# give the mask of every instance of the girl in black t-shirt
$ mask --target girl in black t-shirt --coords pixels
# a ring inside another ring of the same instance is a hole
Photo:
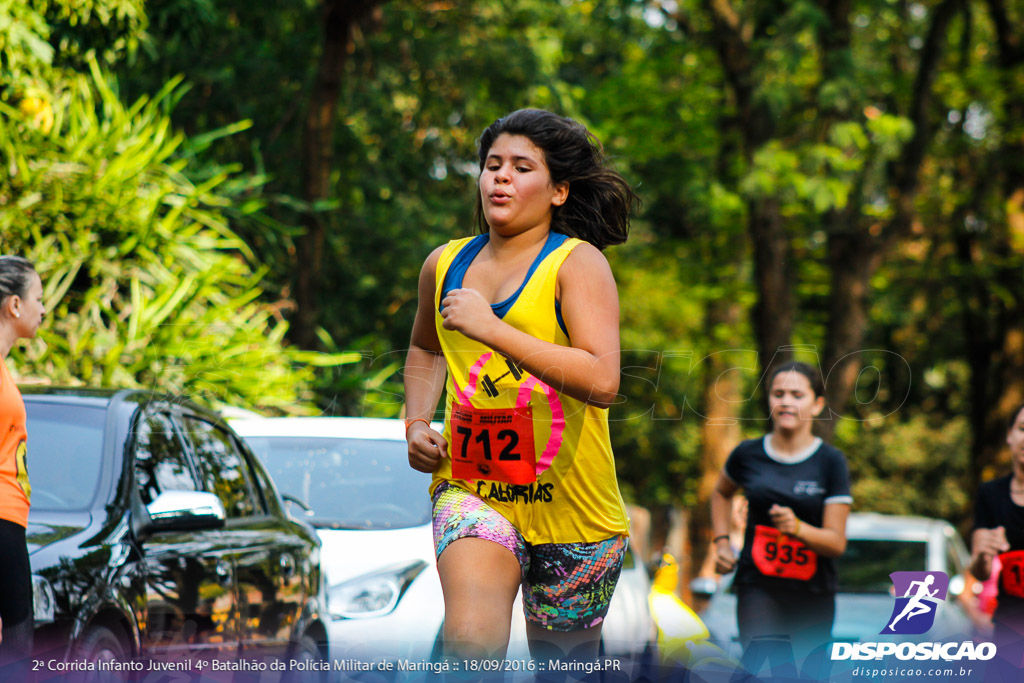
[[[740,641],[744,648],[744,664],[756,672],[764,656],[776,657],[780,650],[802,659],[811,650],[829,640],[835,611],[836,574],[834,561],[846,548],[845,526],[851,503],[848,469],[843,454],[812,434],[812,423],[825,407],[820,375],[808,364],[793,362],[782,366],[770,377],[769,402],[772,431],[760,439],[745,441],[733,450],[711,496],[711,507],[717,571],[724,573],[736,570],[735,584]],[[743,547],[738,561],[728,540],[731,499],[741,488],[750,502]]]
[[[993,557],[999,556],[1002,565],[999,576],[997,606],[993,615],[994,639],[1000,647],[1018,644],[1024,639],[1024,404],[1011,415],[1006,438],[1012,457],[1012,473],[981,485],[976,496],[974,530],[972,536],[972,574],[981,581],[988,579],[992,572]]]

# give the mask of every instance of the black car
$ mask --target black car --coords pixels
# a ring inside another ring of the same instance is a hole
[[[326,653],[318,538],[311,528],[286,516],[274,485],[257,458],[219,417],[189,402],[137,391],[23,389],[28,419],[28,457],[32,504],[27,532],[35,592],[37,665],[50,672],[81,662],[126,662],[149,669],[152,661],[177,662],[181,667],[209,666],[213,660],[271,664],[274,659],[323,660]]]

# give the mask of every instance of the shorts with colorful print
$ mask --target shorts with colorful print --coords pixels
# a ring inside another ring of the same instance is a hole
[[[596,542],[529,544],[509,521],[480,498],[462,489],[443,482],[436,488],[433,498],[433,534],[437,558],[453,541],[467,537],[483,538],[502,545],[515,555],[521,567],[524,612],[528,621],[546,629],[557,631],[574,631],[592,627],[602,622],[607,613],[615,586],[618,580],[628,544],[628,537],[623,535]]]

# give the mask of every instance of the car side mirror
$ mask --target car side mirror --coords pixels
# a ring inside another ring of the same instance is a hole
[[[145,508],[148,523],[144,524],[141,531],[151,533],[165,531],[179,531],[213,529],[223,527],[227,515],[221,502],[215,494],[196,491],[168,491],[162,493]]]
[[[286,504],[290,516],[296,519],[296,515],[293,514],[289,506],[294,505],[302,509],[304,516],[309,517],[314,516],[314,512],[310,505],[300,498],[288,493],[284,493],[281,497]]]

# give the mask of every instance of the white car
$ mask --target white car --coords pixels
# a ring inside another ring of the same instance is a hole
[[[328,591],[330,657],[334,660],[361,662],[381,659],[426,662],[437,656],[444,615],[444,603],[434,557],[429,492],[430,475],[415,471],[408,465],[404,422],[392,419],[319,417],[315,418],[250,418],[231,420],[232,428],[247,441],[266,466],[286,501],[292,502],[292,514],[315,526],[322,541],[321,560]],[[656,633],[647,602],[650,585],[645,567],[629,554],[603,629],[604,654],[616,656],[647,653]],[[516,600],[508,658],[524,660],[528,657],[520,599]]]

